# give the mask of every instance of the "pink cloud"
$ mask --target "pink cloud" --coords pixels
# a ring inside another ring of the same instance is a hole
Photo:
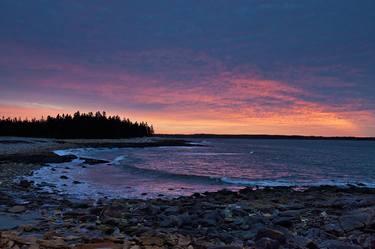
[[[219,61],[204,54],[186,50],[152,50],[139,53],[117,53],[114,61],[123,60],[127,63],[118,65],[114,64],[100,66],[80,63],[68,58],[45,54],[40,50],[29,50],[21,46],[11,47],[0,43],[0,52],[9,47],[8,52],[0,58],[0,65],[14,69],[12,80],[24,82],[25,86],[34,87],[36,96],[40,91],[46,90],[57,96],[63,92],[71,98],[76,98],[78,104],[68,102],[60,103],[72,112],[77,105],[80,109],[99,108],[105,106],[114,111],[129,116],[152,122],[160,132],[181,132],[185,133],[200,132],[231,133],[267,133],[335,135],[362,135],[367,133],[374,119],[374,112],[353,110],[353,106],[361,107],[362,99],[355,99],[342,103],[339,107],[306,99],[306,97],[324,97],[315,92],[306,91],[303,84],[312,81],[315,69],[305,68],[301,72],[308,72],[306,78],[300,79],[302,84],[293,84],[283,80],[267,79],[255,69],[250,66],[230,71]],[[62,111],[54,108],[31,107],[7,105],[0,107],[0,115],[11,116],[18,115],[26,117],[53,114]],[[154,66],[153,70],[140,73],[126,67],[134,63]],[[126,106],[145,105],[161,106],[159,110],[143,108],[132,109]],[[81,105],[83,95],[95,100],[92,104]],[[337,79],[322,78],[333,86],[337,85]],[[7,86],[0,85],[1,90],[7,91]],[[174,72],[169,73],[168,66]],[[44,93],[40,93],[41,99]]]

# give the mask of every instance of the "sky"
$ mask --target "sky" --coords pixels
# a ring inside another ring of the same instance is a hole
[[[128,1],[124,0],[54,0],[0,0],[0,116],[6,116],[28,118],[65,113],[105,110],[109,113],[152,124],[158,133],[280,134],[319,135],[329,136],[375,136],[375,0],[316,0],[312,1],[294,0],[235,0],[189,0]]]

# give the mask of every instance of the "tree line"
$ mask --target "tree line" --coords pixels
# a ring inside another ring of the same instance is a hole
[[[33,137],[56,138],[126,138],[135,137],[152,136],[154,133],[153,127],[144,122],[133,122],[128,119],[122,119],[118,116],[107,116],[106,112],[86,113],[81,113],[78,111],[72,115],[68,114],[59,114],[55,117],[49,116],[47,118],[37,119],[5,118],[4,116],[0,121],[0,136],[14,136]]]

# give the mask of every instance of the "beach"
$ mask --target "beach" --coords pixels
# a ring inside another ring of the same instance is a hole
[[[198,146],[187,141],[177,139],[151,138],[112,140],[63,140],[16,138],[9,137],[0,139],[0,165],[1,169],[0,182],[0,225],[1,233],[0,248],[190,248],[228,248],[375,248],[375,190],[361,183],[342,186],[278,187],[245,187],[229,190],[224,185],[221,190],[210,192],[205,191],[176,197],[160,196],[149,198],[146,192],[138,198],[109,198],[105,196],[78,198],[61,192],[49,183],[36,183],[25,177],[42,168],[57,164],[68,163],[77,158],[73,155],[58,155],[52,151],[79,148],[126,148],[175,147]],[[108,162],[104,160],[81,157],[82,165],[88,168]],[[67,173],[58,177],[70,177],[69,172],[73,169],[66,169]]]

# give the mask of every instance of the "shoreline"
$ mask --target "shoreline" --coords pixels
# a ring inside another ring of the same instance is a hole
[[[44,164],[73,161],[73,156],[59,156],[42,147],[39,151],[34,148],[29,152],[7,153],[0,155],[1,179],[9,178],[7,182],[0,183],[0,223],[14,223],[15,228],[0,228],[0,248],[130,248],[134,249],[169,248],[209,249],[264,248],[306,248],[310,249],[321,248],[375,248],[375,189],[362,186],[348,186],[344,188],[335,186],[320,186],[296,190],[291,187],[266,187],[257,189],[249,187],[236,191],[222,190],[215,192],[196,193],[190,196],[183,196],[171,199],[158,198],[154,199],[88,199],[80,200],[53,193],[41,192],[40,188],[25,180],[17,183],[11,180],[18,175],[26,175]],[[136,147],[153,146],[185,146],[187,141],[177,140],[123,141],[119,142],[107,141],[96,143],[97,147],[120,146],[132,146]],[[93,146],[97,141],[76,141],[49,145],[50,149],[81,148],[83,144]],[[87,159],[87,163],[102,163],[98,160]],[[3,173],[6,168],[12,169],[10,174]],[[20,146],[20,142],[12,142],[7,144]],[[30,147],[36,146],[30,142]]]
[[[0,189],[6,184],[11,184],[11,180],[17,176],[30,175],[34,171],[50,163],[60,163],[69,162],[78,157],[70,155],[58,155],[52,151],[57,150],[79,148],[123,148],[127,147],[132,148],[169,146],[198,146],[191,144],[187,141],[179,139],[168,139],[156,137],[135,138],[127,139],[55,139],[35,138],[13,137],[0,137]],[[84,158],[86,163],[93,164],[105,162],[102,160],[97,160],[88,158]]]

